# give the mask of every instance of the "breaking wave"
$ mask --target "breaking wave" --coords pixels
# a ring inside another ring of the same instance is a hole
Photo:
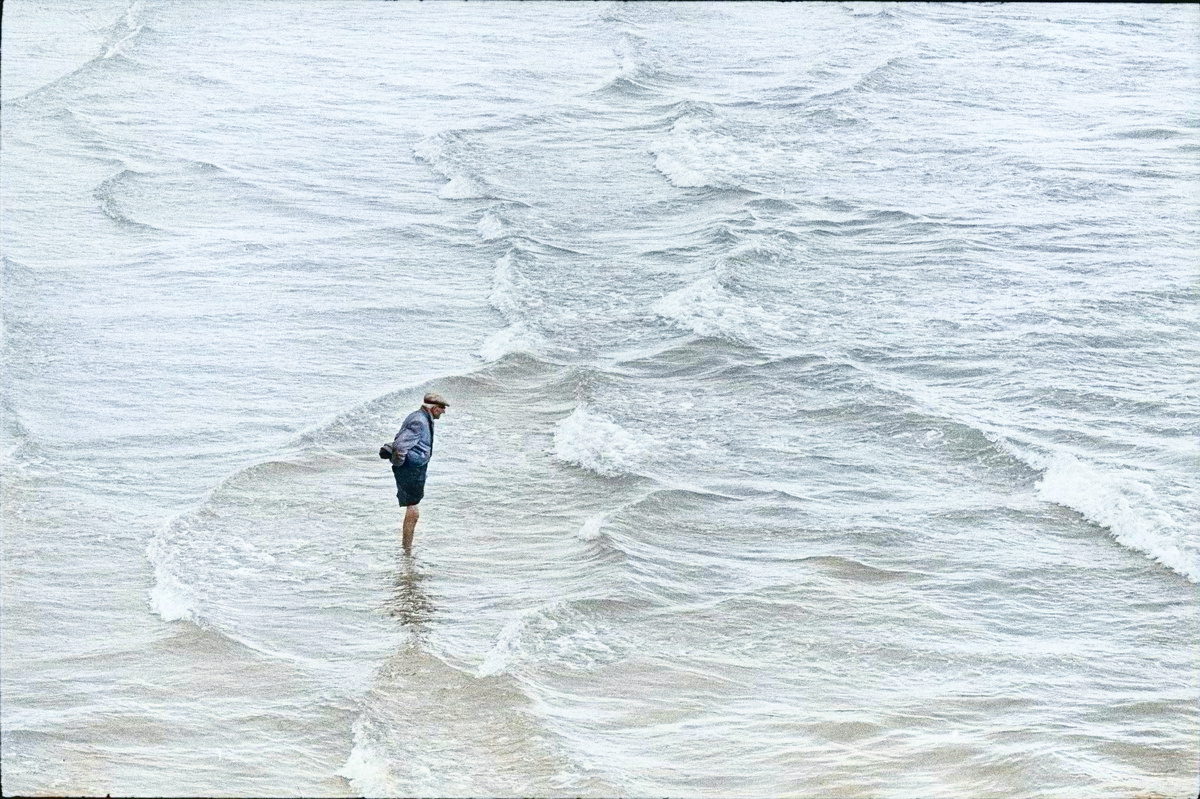
[[[578,405],[570,415],[559,422],[555,429],[553,443],[553,454],[558,460],[572,464],[601,475],[610,477],[637,473],[650,449],[650,442],[645,436],[625,430],[612,420],[589,409],[584,405]]]
[[[672,125],[669,131],[652,144],[651,151],[656,157],[655,166],[671,184],[681,188],[739,188],[736,172],[738,163],[732,140],[716,131],[710,119],[689,114],[679,117]]]
[[[452,200],[469,199],[485,199],[491,196],[486,188],[477,180],[460,174],[454,175],[440,191],[438,196],[442,199]]]
[[[508,671],[525,659],[541,663],[549,663],[573,670],[585,670],[618,660],[622,655],[622,645],[614,631],[605,628],[571,602],[558,601],[520,613],[503,627],[495,643],[476,672],[476,677],[489,677]]]
[[[1037,487],[1039,496],[1044,500],[1070,508],[1106,530],[1121,545],[1147,555],[1153,560],[1185,577],[1193,583],[1200,582],[1200,553],[1188,546],[1183,528],[1160,504],[1151,487],[1133,477],[1109,473],[1070,454],[1060,452],[1049,456],[1024,456],[1031,465],[1042,470],[1043,476]]]
[[[495,215],[489,211],[482,216],[477,226],[477,234],[485,241],[494,241],[503,237],[506,232],[506,228],[503,222]]]
[[[545,340],[542,335],[532,330],[524,322],[518,322],[504,328],[488,337],[481,346],[478,354],[487,362],[497,362],[509,354],[521,352],[537,355],[544,349]]]
[[[1151,487],[1132,472],[1118,473],[1087,461],[1056,446],[1042,443],[980,418],[954,403],[933,388],[854,360],[845,360],[845,364],[870,378],[873,383],[912,401],[926,412],[948,423],[977,433],[1005,454],[1040,474],[1036,489],[1041,499],[1073,510],[1107,531],[1120,545],[1148,556],[1154,561],[1194,582],[1200,582],[1200,552],[1190,543],[1184,527],[1167,511]]]
[[[665,296],[653,304],[651,310],[656,314],[682,328],[701,336],[723,339],[736,343],[754,346],[764,343],[792,340],[795,336],[782,327],[782,318],[755,304],[741,300],[724,287],[715,275],[708,275],[687,286]]]

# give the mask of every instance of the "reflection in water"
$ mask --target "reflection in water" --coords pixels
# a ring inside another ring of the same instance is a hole
[[[398,560],[395,582],[395,591],[392,597],[385,605],[385,609],[403,624],[411,629],[418,643],[421,639],[436,608],[420,584],[429,576],[418,568],[415,558],[408,554],[402,554]]]

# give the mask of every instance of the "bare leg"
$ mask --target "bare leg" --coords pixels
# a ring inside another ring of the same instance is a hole
[[[411,551],[415,530],[419,517],[419,510],[416,504],[406,506],[406,510],[403,522],[403,532],[402,543],[404,551],[408,553]]]

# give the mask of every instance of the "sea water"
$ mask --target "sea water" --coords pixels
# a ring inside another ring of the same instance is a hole
[[[1200,15],[1193,6],[230,3],[11,1],[3,25],[3,514],[1,762],[5,793],[163,795],[1193,796],[1197,788],[1197,582],[1200,578],[1197,206],[1200,169]],[[412,556],[400,552],[394,481],[375,453],[429,389],[447,396]]]

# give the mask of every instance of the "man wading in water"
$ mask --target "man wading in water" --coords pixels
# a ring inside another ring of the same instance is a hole
[[[423,497],[427,466],[432,454],[434,431],[434,420],[440,417],[448,406],[448,402],[439,394],[431,392],[425,395],[422,407],[407,416],[392,445],[391,463],[397,486],[397,494],[400,505],[406,508],[403,523],[402,545],[406,553],[411,550],[416,525],[419,518],[418,504]]]

